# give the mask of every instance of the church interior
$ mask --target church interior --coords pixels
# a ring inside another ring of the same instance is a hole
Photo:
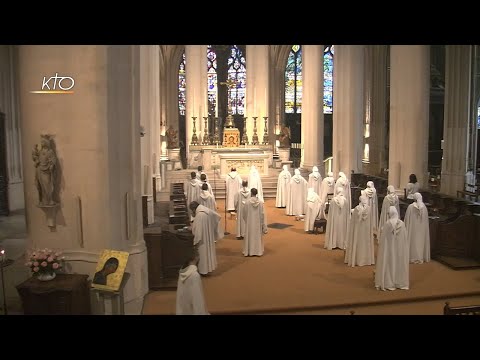
[[[214,204],[209,210],[219,215],[218,226],[222,234],[213,245],[216,265],[201,277],[206,306],[211,315],[293,314],[326,315],[431,315],[480,313],[480,45],[0,45],[0,309],[2,314],[174,315],[180,269],[198,248],[190,204],[198,198],[192,195],[191,185],[206,182]],[[236,198],[245,180],[250,188],[257,188],[265,223],[260,238],[261,254],[245,255],[245,239],[239,225],[246,217]],[[405,229],[407,285],[384,289],[377,281],[388,260],[381,258],[388,239],[403,236],[396,230],[384,231],[388,226]],[[351,245],[363,239],[360,232],[369,240],[369,260],[348,260]],[[423,259],[412,260],[413,242],[425,231]],[[383,207],[395,198],[398,216]],[[414,225],[413,215],[422,220],[421,225]],[[371,225],[360,227],[366,217]]]

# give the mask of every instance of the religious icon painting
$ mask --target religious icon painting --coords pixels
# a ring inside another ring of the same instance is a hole
[[[120,287],[126,267],[129,255],[128,252],[106,249],[101,253],[92,282],[92,287],[101,290],[114,291],[118,291]]]

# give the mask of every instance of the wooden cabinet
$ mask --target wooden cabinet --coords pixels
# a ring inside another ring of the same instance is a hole
[[[169,225],[168,230],[162,230],[159,228],[150,228],[144,229],[144,237],[147,249],[148,263],[148,272],[149,288],[153,290],[165,288],[176,288],[178,279],[178,274],[181,267],[186,259],[193,251],[193,235],[189,232],[178,232],[173,225]]]
[[[91,313],[90,308],[90,293],[88,283],[88,275],[76,274],[58,274],[53,280],[47,281],[41,281],[33,276],[16,287],[21,299],[25,315],[87,315]]]

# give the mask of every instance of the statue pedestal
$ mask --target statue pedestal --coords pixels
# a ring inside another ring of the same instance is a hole
[[[289,161],[290,155],[290,148],[278,148],[279,159],[283,162],[284,161]]]
[[[168,149],[168,156],[171,162],[172,161],[173,163],[173,170],[181,170],[182,168],[180,154],[180,148],[174,148],[172,149]]]

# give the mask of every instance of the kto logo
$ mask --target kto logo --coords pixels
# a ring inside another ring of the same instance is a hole
[[[54,76],[48,78],[44,76],[43,78],[41,90],[31,91],[31,93],[42,94],[74,94],[73,88],[75,84],[73,77],[63,76],[59,76],[57,72]]]

